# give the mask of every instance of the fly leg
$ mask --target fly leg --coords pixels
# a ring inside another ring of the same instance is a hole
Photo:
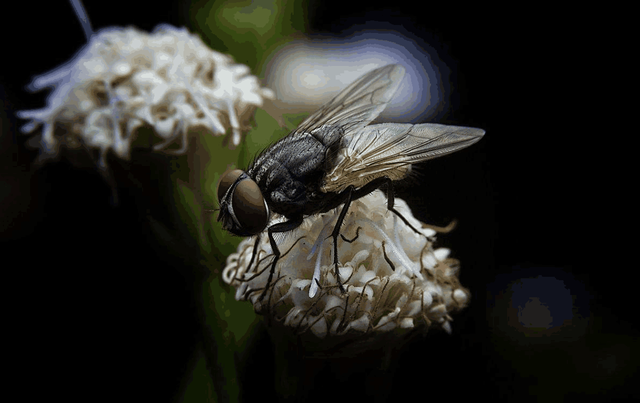
[[[340,230],[345,217],[352,200],[356,200],[367,195],[375,190],[386,186],[386,190],[388,202],[388,209],[394,213],[403,220],[403,222],[419,235],[425,236],[411,225],[394,207],[394,192],[392,180],[386,177],[377,178],[355,191],[353,186],[347,187],[339,196],[340,199],[344,199],[344,206],[341,211],[331,236],[333,237],[334,255],[334,265],[336,278],[341,292],[344,294],[345,290],[340,280],[338,268],[338,262],[337,241]]]
[[[334,268],[336,277],[340,291],[343,293],[346,292],[340,280],[339,272],[338,267],[338,253],[337,244],[338,236],[340,233],[340,229],[352,200],[353,200],[353,186],[350,186],[340,194],[347,198],[345,199],[344,205],[337,220],[336,224],[331,235],[333,237],[334,257]]]
[[[256,236],[256,240],[254,244],[251,258],[246,270],[249,273],[252,266],[255,260],[257,253],[258,246],[260,242],[262,233],[260,233]]]
[[[419,235],[424,235],[410,224],[407,219],[394,208],[394,193],[393,184],[392,180],[386,177],[382,177],[375,179],[353,193],[353,199],[357,199],[365,196],[377,189],[381,188],[386,186],[386,193],[388,201],[388,209],[394,213],[403,220],[403,222]]]
[[[268,235],[270,243],[274,256],[269,275],[268,279],[263,291],[259,297],[258,301],[262,301],[271,283],[275,269],[276,264],[281,254],[279,250],[275,240],[273,236],[274,233],[287,232],[292,230],[300,226],[303,220],[301,216],[288,221],[280,223],[273,225],[268,228]]]

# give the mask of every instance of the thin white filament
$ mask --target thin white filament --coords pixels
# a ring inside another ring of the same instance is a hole
[[[364,218],[361,218],[355,221],[363,225],[368,225],[374,229],[382,239],[383,237],[386,242],[386,246],[388,245],[390,247],[390,251],[397,257],[398,257],[403,267],[407,270],[411,270],[420,280],[424,279],[420,272],[405,253],[403,248],[398,248],[394,242],[388,236],[376,223],[368,219]]]

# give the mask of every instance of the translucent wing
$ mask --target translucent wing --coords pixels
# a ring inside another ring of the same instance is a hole
[[[481,129],[437,124],[396,124],[386,123],[368,126],[358,132],[348,134],[343,139],[343,146],[336,161],[336,165],[332,171],[325,175],[322,190],[326,192],[340,192],[348,186],[353,185],[358,188],[376,178],[386,176],[393,180],[397,180],[406,176],[410,169],[410,165],[448,154],[469,146],[480,140],[486,131]]]
[[[363,128],[378,116],[386,106],[396,91],[405,73],[404,67],[397,65],[388,65],[372,71],[366,74],[348,86],[335,97],[306,119],[302,123],[292,134],[303,132],[309,133],[324,126],[342,127],[345,134],[358,131]]]

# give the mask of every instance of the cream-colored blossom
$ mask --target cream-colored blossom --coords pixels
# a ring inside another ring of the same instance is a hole
[[[273,255],[266,232],[262,234],[258,247],[256,260],[249,269],[255,237],[247,238],[241,242],[236,253],[229,256],[223,274],[224,281],[236,287],[236,300],[251,300],[256,311],[269,316],[300,333],[310,331],[318,337],[408,329],[437,323],[450,333],[450,312],[465,307],[469,299],[469,292],[460,285],[458,278],[458,261],[448,257],[449,249],[433,249],[435,231],[424,226],[412,215],[404,200],[395,198],[395,208],[423,235],[418,235],[398,217],[387,209],[387,199],[381,191],[377,191],[352,203],[341,231],[346,240],[339,238],[338,245],[341,281],[347,293],[341,294],[334,272],[332,231],[340,209],[308,217],[299,228],[276,239],[282,255],[276,266],[272,282],[261,301],[261,294],[267,283]]]
[[[255,107],[262,106],[263,98],[273,98],[273,91],[261,87],[256,77],[251,75],[247,66],[233,63],[232,58],[209,49],[198,36],[168,25],[160,25],[151,34],[132,28],[107,28],[93,35],[90,41],[72,60],[52,71],[35,78],[30,86],[31,91],[52,88],[45,108],[18,112],[18,117],[32,120],[21,128],[23,132],[30,133],[42,125],[42,134],[38,142],[45,158],[57,155],[61,144],[69,148],[79,148],[83,145],[100,151],[102,167],[107,150],[112,150],[120,159],[129,157],[136,130],[142,126],[150,126],[156,136],[154,149],[160,150],[177,143],[181,146],[175,153],[186,152],[188,130],[200,129],[213,135],[223,135],[230,130],[232,145],[239,145],[242,131],[248,127],[247,121]]]

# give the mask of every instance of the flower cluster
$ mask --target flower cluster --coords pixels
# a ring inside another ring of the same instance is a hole
[[[120,158],[128,159],[137,129],[143,126],[151,127],[157,139],[153,149],[160,150],[181,140],[181,148],[171,152],[180,153],[186,151],[188,131],[196,129],[216,135],[223,135],[231,128],[231,144],[238,145],[247,120],[257,106],[262,106],[263,98],[273,98],[273,91],[260,87],[257,77],[250,75],[248,66],[235,64],[230,57],[210,50],[198,36],[190,34],[186,29],[180,29],[167,25],[160,25],[150,34],[131,28],[107,28],[92,36],[90,41],[70,62],[34,79],[30,86],[33,91],[49,87],[53,89],[43,109],[18,112],[18,117],[32,120],[21,128],[23,132],[30,133],[42,125],[42,133],[39,143],[42,153],[41,158],[58,155],[61,144],[74,150],[83,146],[99,150],[103,168],[107,151],[111,150]]]
[[[463,308],[469,300],[469,292],[460,285],[458,278],[458,261],[448,258],[449,249],[433,249],[435,231],[424,227],[412,214],[404,201],[396,197],[395,207],[421,235],[417,234],[395,214],[387,209],[387,198],[380,190],[375,192],[353,202],[345,218],[338,244],[340,279],[346,290],[344,294],[340,291],[333,265],[333,242],[330,236],[341,207],[336,210],[306,218],[300,227],[283,237],[276,239],[282,255],[277,263],[271,284],[266,289],[273,256],[267,234],[260,236],[255,259],[250,267],[256,237],[248,238],[241,242],[236,253],[229,256],[223,274],[224,281],[236,287],[236,300],[250,300],[258,313],[266,314],[299,333],[309,330],[318,337],[376,332],[386,332],[396,329],[409,329],[423,325],[439,324],[450,333],[450,312]]]

